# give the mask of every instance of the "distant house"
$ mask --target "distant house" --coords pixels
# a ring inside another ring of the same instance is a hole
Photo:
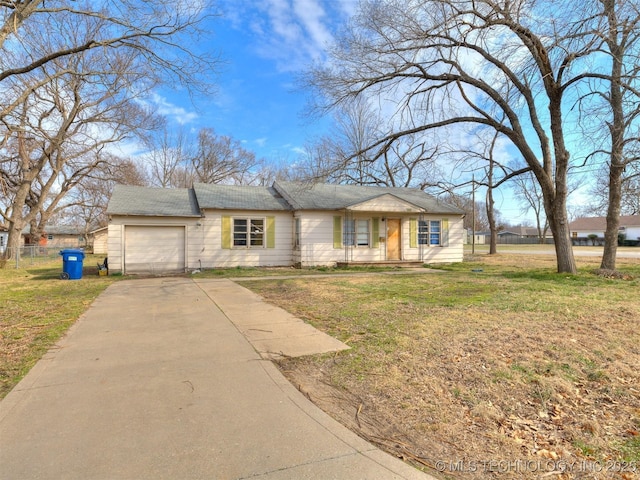
[[[539,238],[539,233],[537,228],[533,227],[515,226],[498,232],[498,236],[501,237],[529,238]],[[546,238],[551,238],[553,237],[549,228],[546,232]]]
[[[62,225],[46,225],[43,230],[42,234],[36,236],[31,233],[30,225],[22,231],[22,244],[53,248],[82,248],[86,246],[86,239],[84,229],[78,226]]]
[[[500,231],[497,233],[498,243],[505,244],[517,243],[518,244],[527,244],[538,243],[539,237],[538,229],[534,227],[514,226]],[[475,244],[490,244],[491,231],[483,231],[481,232],[476,232]],[[545,238],[548,243],[553,241],[553,236],[551,230],[547,229],[545,233]]]
[[[8,233],[8,228],[3,225],[0,225],[0,254],[4,253],[7,247]]]
[[[575,220],[569,224],[572,239],[574,239],[574,243],[582,241],[583,243],[587,239],[594,238],[603,240],[606,228],[606,217],[584,217]],[[640,239],[640,215],[633,215],[631,216],[621,216],[619,223],[619,233],[623,235],[626,240],[636,241]]]
[[[106,255],[108,252],[107,246],[108,240],[108,227],[102,227],[97,229],[90,232],[90,236],[93,242],[93,253],[100,255]]]
[[[311,185],[288,182],[276,182],[270,187],[197,184],[191,189],[159,189],[118,185],[114,190],[107,210],[110,220],[108,231],[108,252],[110,272],[139,273],[149,272],[156,273],[218,267],[253,266],[311,266],[350,263],[380,264],[386,262],[405,262],[428,263],[463,261],[463,210],[439,202],[436,198],[416,189],[317,184]]]

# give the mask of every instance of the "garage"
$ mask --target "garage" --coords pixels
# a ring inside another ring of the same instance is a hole
[[[185,272],[185,226],[125,226],[124,231],[125,243],[124,254],[124,270],[126,274],[155,274]]]

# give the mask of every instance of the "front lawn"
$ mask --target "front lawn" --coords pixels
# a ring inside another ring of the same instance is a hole
[[[593,274],[598,258],[578,258],[579,275],[556,274],[554,257],[539,255],[477,255],[472,261],[439,268],[444,271],[413,275],[242,282],[249,288],[351,346],[351,350],[337,354],[285,360],[279,364],[287,376],[316,403],[368,440],[442,478],[532,478],[555,470],[552,478],[636,478],[632,470],[640,469],[640,260],[619,260],[619,267],[627,280],[604,278]],[[574,469],[561,474],[557,471],[569,465]],[[546,469],[534,475],[533,466]]]
[[[36,265],[23,269],[16,269],[8,266],[0,271],[0,399],[4,397],[42,356],[66,331],[104,289],[119,277],[97,276],[96,263],[102,262],[102,258],[89,255],[84,262],[85,269],[82,280],[59,280],[62,269],[62,262],[61,258],[46,264]]]

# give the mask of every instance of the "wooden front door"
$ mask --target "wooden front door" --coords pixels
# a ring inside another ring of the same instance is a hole
[[[387,231],[387,260],[401,260],[401,219],[386,219]]]

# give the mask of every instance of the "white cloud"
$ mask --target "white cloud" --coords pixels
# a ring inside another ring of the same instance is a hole
[[[302,69],[312,61],[323,58],[327,47],[333,41],[333,32],[338,25],[354,12],[357,4],[357,0],[257,0],[242,2],[227,0],[224,17],[236,28],[249,30],[257,38],[253,47],[260,56],[275,61],[279,71],[293,71]]]
[[[171,103],[168,99],[154,92],[150,100],[155,107],[157,112],[158,113],[175,121],[181,125],[185,125],[194,121],[199,117],[194,111],[189,112],[184,108]]]

